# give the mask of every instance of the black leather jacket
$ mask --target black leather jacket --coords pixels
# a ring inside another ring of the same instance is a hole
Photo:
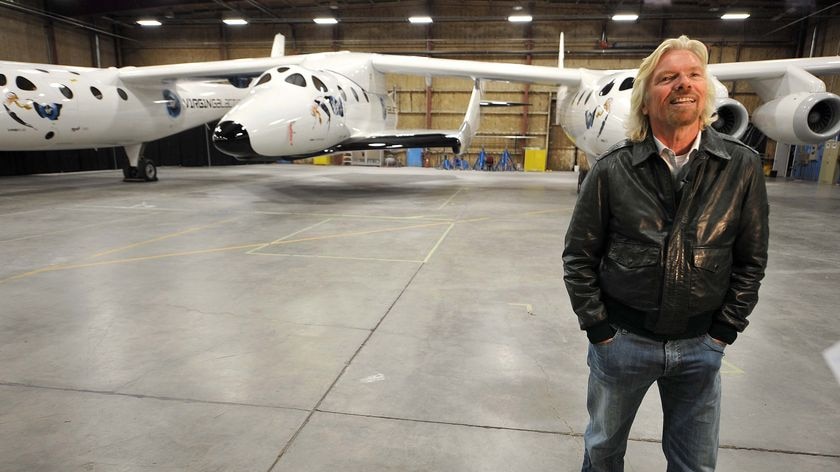
[[[564,254],[564,280],[580,324],[593,343],[610,338],[614,332],[611,323],[658,340],[687,338],[707,333],[730,344],[748,324],[747,318],[757,302],[757,294],[767,261],[768,233],[768,205],[761,163],[756,152],[737,141],[708,128],[702,132],[699,151],[690,159],[688,173],[679,192],[651,137],[640,143],[622,142],[600,157],[584,181],[566,236]]]

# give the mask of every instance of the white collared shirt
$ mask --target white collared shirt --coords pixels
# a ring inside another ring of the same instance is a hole
[[[674,151],[667,147],[659,140],[654,135],[654,140],[660,156],[667,164],[674,178],[676,178],[677,175],[682,168],[699,149],[702,132],[702,130],[698,132],[698,134],[688,152],[682,155],[675,155]]]

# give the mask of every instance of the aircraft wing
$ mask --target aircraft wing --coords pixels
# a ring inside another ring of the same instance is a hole
[[[747,80],[779,78],[791,69],[800,69],[815,74],[835,74],[840,72],[840,56],[833,56],[829,57],[807,58],[741,62],[731,63],[709,64],[708,72],[720,80]]]
[[[551,85],[565,85],[573,87],[580,85],[582,78],[582,69],[569,69],[519,64],[456,60],[411,56],[372,54],[371,61],[374,68],[380,72],[428,76],[443,76],[527,83],[535,83]]]
[[[337,144],[331,152],[366,150],[375,149],[390,149],[436,147],[459,147],[461,144],[458,130],[387,130],[379,132],[368,133],[362,136],[354,136]]]
[[[385,73],[394,73],[427,76],[449,76],[504,81],[556,85],[579,86],[582,76],[582,69],[568,69],[518,64],[455,60],[412,56],[370,54],[371,63],[376,70]],[[317,54],[217,61],[138,67],[126,67],[119,69],[119,76],[125,83],[138,82],[161,81],[189,78],[199,79],[256,76],[271,68],[286,65],[298,65],[313,59]],[[341,52],[321,53],[323,56],[341,54]]]
[[[119,68],[119,77],[126,83],[134,83],[171,80],[187,78],[200,79],[216,78],[249,77],[256,76],[271,68],[286,65],[298,65],[306,59],[306,55],[262,58],[240,59],[153,66],[132,67]]]

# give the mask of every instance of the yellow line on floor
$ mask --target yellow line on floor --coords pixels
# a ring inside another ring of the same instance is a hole
[[[424,263],[424,261],[420,260],[391,259],[387,258],[377,258],[359,257],[341,256],[319,255],[297,254],[279,253],[257,252],[250,251],[247,253],[252,255],[267,256],[299,257],[312,258],[339,259],[369,261],[390,262]]]
[[[328,222],[334,218],[328,218],[302,229],[294,232],[282,237],[277,239],[269,244],[275,244],[287,240],[293,236],[314,228]]]
[[[265,244],[263,243],[232,246],[191,251],[137,257],[97,262],[59,265],[50,266],[9,277],[0,280],[0,284],[10,281],[24,278],[42,273],[83,268],[102,266],[125,263],[145,261],[175,257],[204,254],[245,249],[249,249]]]
[[[437,249],[449,233],[454,226],[454,223],[450,223],[449,226],[444,233],[443,233],[434,246],[429,252],[423,261],[424,264],[428,262]]]
[[[296,235],[330,221],[334,218],[328,218],[319,222],[299,230],[282,237],[274,241],[253,249],[247,252],[247,254],[253,254],[268,246],[279,242],[287,239],[295,235]]]
[[[255,211],[254,214],[283,215],[306,216],[314,216],[340,218],[369,219],[394,220],[420,220],[418,219],[434,221],[452,221],[452,218],[439,217],[434,215],[391,216],[371,215],[345,214],[323,213],[287,212]]]
[[[562,209],[558,208],[551,208],[553,209],[537,210],[523,213],[528,216],[549,213],[564,211],[571,212],[571,210]]]
[[[138,247],[176,237],[191,233],[229,222],[239,218],[239,216],[217,221],[201,226],[195,227],[161,236],[147,240],[108,250],[90,256],[87,258],[95,258],[110,254],[111,254]]]
[[[250,249],[275,245],[290,244],[294,243],[370,234],[436,226],[446,224],[450,225],[445,234],[451,229],[453,223],[436,222],[424,224],[374,230],[329,235],[291,240],[284,240],[271,243],[257,243],[199,250],[128,258],[106,261],[87,263],[69,264],[49,266],[9,277],[0,280],[0,284],[10,281],[48,272],[100,266],[115,264],[146,261],[174,257],[203,254],[235,250]]]
[[[456,223],[469,223],[474,222],[485,221],[495,219],[492,217],[479,217],[475,218],[461,220],[457,220]]]
[[[452,195],[437,208],[439,210],[443,209],[446,205],[448,205],[451,200],[461,192],[461,191],[465,189],[463,188],[464,187],[460,188]]]
[[[737,375],[744,374],[744,371],[730,362],[724,359],[722,362],[722,367],[720,371],[721,375]]]
[[[379,229],[353,232],[342,233],[304,238],[289,240],[277,241],[270,244],[271,245],[293,244],[294,243],[340,238],[345,237],[366,235],[379,233],[400,231],[410,229],[438,226],[447,224],[451,227],[454,223],[442,222],[433,222],[435,223],[430,223],[397,227]]]
[[[133,215],[128,217],[124,217],[112,220],[85,225],[49,232],[25,236],[4,240],[0,240],[0,243],[4,243],[17,241],[35,238],[57,234],[69,232],[77,230],[95,227],[114,223],[126,220],[137,218],[142,215]]]

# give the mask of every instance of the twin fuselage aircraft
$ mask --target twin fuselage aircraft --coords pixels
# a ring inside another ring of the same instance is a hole
[[[553,67],[361,53],[339,52],[284,56],[275,51],[273,57],[157,66],[100,69],[0,61],[0,89],[4,106],[0,111],[0,151],[58,150],[124,146],[129,162],[123,173],[127,179],[156,180],[155,163],[142,157],[143,144],[218,119],[212,140],[219,150],[243,160],[295,159],[343,151],[421,147],[447,147],[458,153],[466,151],[479,128],[483,81],[503,81],[557,85],[557,119],[573,142],[591,160],[624,138],[635,70],[607,71],[565,68]],[[840,74],[840,56],[762,61],[708,65],[716,91],[718,118],[713,127],[737,138],[745,132],[749,119],[745,106],[730,98],[721,81],[747,80],[763,102],[753,113],[752,123],[773,140],[788,144],[817,144],[840,133],[840,96],[825,92],[825,84],[813,74]],[[397,130],[396,105],[385,89],[386,73],[470,78],[474,85],[461,127],[451,130]]]

